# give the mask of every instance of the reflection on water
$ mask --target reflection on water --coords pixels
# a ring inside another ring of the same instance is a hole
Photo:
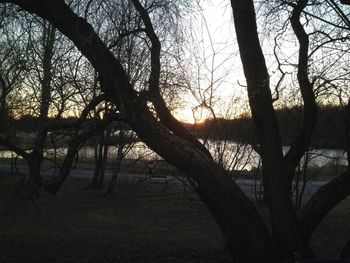
[[[259,166],[260,159],[258,154],[248,145],[242,145],[229,141],[209,141],[207,146],[216,160],[225,166],[229,169],[251,170]],[[346,154],[343,150],[331,149],[313,149],[309,151],[309,167],[316,168],[320,168],[327,165],[346,166],[347,162]],[[147,159],[145,160],[161,159],[158,155],[151,150],[142,142],[137,142],[127,154],[125,158],[128,159]],[[95,155],[95,150],[93,146],[84,146],[79,152],[79,160],[93,160]],[[55,149],[47,149],[44,156],[49,158],[55,155],[58,158],[63,158],[67,152],[67,148],[59,148]],[[109,161],[113,161],[117,154],[117,147],[110,145],[107,158]],[[0,158],[15,158],[16,154],[10,151],[0,151]],[[283,147],[284,153],[286,153],[289,147]]]

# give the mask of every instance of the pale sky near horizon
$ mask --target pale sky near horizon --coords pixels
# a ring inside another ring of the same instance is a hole
[[[205,98],[208,103],[210,95],[204,90],[210,86],[216,91],[213,94],[213,108],[217,117],[230,117],[236,113],[227,111],[232,98],[236,96],[246,96],[245,89],[237,83],[245,85],[245,80],[243,74],[237,46],[235,36],[231,7],[228,1],[219,0],[221,1],[205,1],[201,3],[202,12],[196,14],[194,26],[198,28],[193,28],[196,34],[198,41],[194,44],[194,48],[199,48],[202,52],[203,63],[199,67],[199,71],[201,75],[201,81],[197,83],[201,88],[202,92],[196,96],[200,99]],[[194,122],[193,113],[193,109],[201,103],[193,95],[184,96],[184,107],[174,112],[175,116],[182,121],[189,122]],[[194,112],[196,117],[199,122],[209,117],[213,117],[209,111],[203,109],[199,109]],[[234,107],[230,107],[232,112]]]
[[[210,69],[213,64],[214,72],[213,70],[214,90],[215,88],[213,108],[217,117],[233,118],[240,114],[250,112],[248,105],[248,98],[246,88],[246,81],[244,76],[238,49],[234,27],[230,2],[226,0],[209,0],[207,1],[201,1],[202,13],[196,15],[196,21],[197,29],[193,29],[197,34],[198,43],[194,44],[202,47],[207,66],[201,66],[200,71],[203,77],[200,83],[202,90],[206,87],[210,86]],[[274,41],[267,31],[263,20],[258,25],[260,42],[262,47],[270,76],[270,80],[272,92],[274,92],[274,86],[278,81],[280,77],[280,73],[277,69],[277,65],[276,60],[273,54],[274,46]],[[284,59],[288,59],[289,63],[292,63],[289,70],[285,64],[283,68],[290,72],[295,70],[292,64],[297,62],[297,56],[298,44],[293,40],[294,34],[290,40],[279,44],[279,56]],[[194,121],[192,109],[201,103],[192,96],[184,96],[184,107],[174,112],[176,117],[183,121],[193,123]],[[197,121],[200,122],[208,118],[213,118],[212,114],[208,111],[204,110],[196,110]],[[288,74],[286,78],[288,83],[293,83]],[[282,98],[283,91],[279,91]],[[232,101],[237,101],[233,105]]]

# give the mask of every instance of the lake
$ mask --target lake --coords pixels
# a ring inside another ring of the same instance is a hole
[[[244,145],[229,141],[208,141],[207,146],[215,159],[229,170],[252,170],[260,165],[260,157],[250,145]],[[319,149],[309,149],[309,161],[308,166],[316,169],[321,168],[327,165],[343,166],[347,166],[347,155],[343,150],[335,149]],[[152,160],[154,159],[159,160],[162,158],[148,148],[143,142],[137,142],[127,154],[125,159],[141,159]],[[79,152],[79,160],[93,160],[95,151],[93,146],[84,146]],[[113,146],[110,146],[108,152],[108,161],[113,161],[117,153],[117,147]],[[0,158],[13,158],[17,156],[12,151],[0,151]],[[67,148],[57,148],[56,151],[57,157],[64,157],[67,151]],[[55,149],[48,149],[45,153],[45,157],[53,156]],[[289,147],[283,147],[284,154],[286,153]]]

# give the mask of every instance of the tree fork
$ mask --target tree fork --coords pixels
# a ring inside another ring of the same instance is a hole
[[[272,103],[272,98],[269,86],[269,78],[263,53],[259,42],[254,5],[252,0],[231,0],[237,38],[241,58],[246,79],[250,106],[257,135],[260,145],[263,167],[263,181],[272,218],[272,231],[273,237],[290,260],[293,256],[294,252],[298,252],[302,255],[306,255],[308,250],[294,210],[289,192],[289,183],[283,158],[282,147],[278,125]]]
[[[228,246],[235,261],[240,263],[281,262],[282,258],[256,210],[238,186],[228,177],[222,167],[218,166],[206,153],[189,141],[176,136],[164,125],[158,122],[134,91],[122,66],[97,35],[90,24],[85,20],[77,16],[63,1],[51,0],[21,0],[5,1],[1,0],[1,2],[15,3],[30,13],[34,13],[48,20],[64,34],[74,42],[77,47],[89,60],[106,82],[104,92],[119,109],[123,117],[146,144],[166,160],[184,172],[198,183],[201,196],[227,236]]]

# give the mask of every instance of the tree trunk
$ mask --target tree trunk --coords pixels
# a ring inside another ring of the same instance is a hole
[[[103,186],[104,182],[105,174],[105,170],[107,161],[109,145],[108,147],[108,141],[110,133],[109,129],[108,128],[105,132],[103,145],[103,149],[101,165],[99,179],[98,184],[99,186]]]
[[[114,193],[114,190],[117,179],[118,176],[121,168],[121,164],[124,156],[123,151],[125,145],[123,141],[124,140],[124,136],[122,132],[120,132],[119,139],[120,140],[118,145],[117,154],[114,167],[113,166],[113,170],[111,180],[105,193],[109,195]]]
[[[231,0],[238,43],[243,67],[247,82],[249,101],[256,132],[260,145],[263,168],[264,187],[272,218],[272,233],[274,238],[288,258],[292,258],[295,251],[305,256],[308,250],[298,223],[292,203],[289,191],[289,181],[286,174],[286,170],[283,159],[282,148],[278,126],[272,103],[272,98],[269,86],[269,77],[258,37],[254,6],[252,0]]]
[[[118,176],[120,172],[121,164],[122,159],[117,157],[116,162],[113,169],[112,174],[112,176],[109,184],[107,188],[106,193],[108,195],[110,195],[114,193],[114,191]],[[118,151],[119,153],[119,149],[118,147]]]
[[[99,144],[95,146],[94,152],[95,156],[95,168],[93,177],[90,186],[93,188],[97,188],[101,186],[100,181],[101,183],[102,170],[103,166],[104,154],[103,156],[104,150],[104,141],[105,143],[104,136],[104,132],[102,132],[100,139]]]

